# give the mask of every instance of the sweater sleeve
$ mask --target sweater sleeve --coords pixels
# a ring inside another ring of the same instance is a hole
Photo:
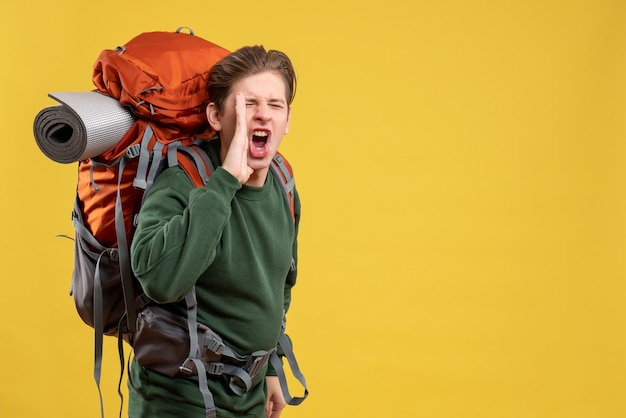
[[[177,166],[164,171],[157,179],[146,197],[139,214],[137,229],[131,244],[131,259],[133,271],[147,296],[158,303],[169,303],[181,300],[194,285],[199,277],[214,260],[222,232],[231,214],[231,203],[237,191],[241,186],[238,180],[221,167],[217,168],[204,188],[194,188],[185,173]]]

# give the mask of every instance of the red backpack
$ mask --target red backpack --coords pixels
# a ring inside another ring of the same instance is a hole
[[[75,204],[72,216],[75,232],[74,268],[71,291],[79,314],[83,321],[94,328],[95,348],[94,376],[100,396],[101,415],[104,416],[100,380],[104,334],[118,337],[121,365],[120,386],[124,369],[123,340],[134,346],[136,359],[165,374],[183,371],[197,374],[208,417],[215,416],[215,406],[207,387],[205,374],[232,374],[232,390],[239,394],[241,386],[249,387],[252,377],[270,361],[278,374],[286,401],[293,406],[301,403],[308,394],[304,377],[300,372],[288,339],[282,331],[278,342],[294,375],[306,389],[303,397],[293,397],[289,394],[282,364],[274,350],[242,357],[220,343],[221,339],[206,326],[196,323],[195,290],[187,294],[188,313],[184,332],[168,343],[167,338],[146,331],[145,318],[156,318],[162,310],[146,298],[131,270],[129,246],[136,226],[136,219],[145,194],[164,168],[178,165],[186,172],[195,187],[204,187],[214,169],[208,157],[199,145],[214,137],[204,113],[209,100],[206,87],[209,70],[215,63],[228,54],[228,50],[180,29],[175,32],[151,32],[138,35],[123,46],[101,52],[94,65],[93,80],[98,92],[49,94],[68,112],[59,111],[57,106],[42,110],[35,119],[35,138],[42,151],[53,160],[64,163],[80,160]],[[98,120],[98,132],[107,132],[106,144],[113,138],[113,146],[98,144],[97,150],[87,154],[66,145],[75,130],[81,131],[80,124],[72,118],[82,116],[91,121]],[[293,217],[294,213],[294,181],[291,166],[278,153],[271,164],[273,176],[282,187]],[[230,357],[243,365],[221,370],[218,363],[205,361],[215,355]],[[124,127],[99,120],[121,113],[125,120]],[[173,352],[175,360],[162,363],[162,351]],[[166,318],[172,323],[182,318]]]

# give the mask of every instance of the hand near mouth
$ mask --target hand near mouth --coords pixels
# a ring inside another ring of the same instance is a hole
[[[236,101],[235,105],[236,113],[236,123],[235,132],[226,155],[223,162],[222,167],[239,180],[240,184],[245,184],[250,178],[254,171],[248,164],[248,156],[249,142],[247,134],[247,128],[246,115],[245,100],[242,94],[236,94]]]

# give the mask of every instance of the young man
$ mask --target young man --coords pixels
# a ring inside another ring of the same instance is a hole
[[[289,58],[279,51],[267,51],[261,46],[238,49],[215,65],[209,75],[208,88],[211,102],[206,110],[209,123],[220,136],[203,146],[216,168],[205,188],[195,188],[181,168],[175,167],[165,170],[152,187],[142,207],[131,249],[133,270],[148,297],[175,313],[186,316],[185,295],[195,286],[198,304],[197,319],[220,335],[226,345],[242,356],[276,347],[284,315],[291,301],[291,289],[296,280],[297,238],[300,203],[295,190],[295,222],[281,186],[270,169],[270,165],[289,126],[296,83],[295,73]],[[205,417],[204,402],[198,387],[198,377],[180,374],[169,378],[133,361],[129,378],[129,417]],[[208,386],[215,403],[218,417],[278,417],[286,404],[278,380],[271,367],[265,366],[252,380],[250,389],[242,395],[236,395],[229,386],[230,376],[207,374]]]

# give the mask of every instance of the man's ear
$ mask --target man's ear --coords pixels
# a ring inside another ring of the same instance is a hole
[[[211,102],[207,107],[206,112],[207,118],[212,128],[217,132],[221,131],[221,120],[220,113],[215,103]]]
[[[288,111],[287,123],[286,126],[284,134],[286,134],[285,135],[289,133],[289,126],[290,122],[291,112],[292,111],[291,106],[289,106]]]

